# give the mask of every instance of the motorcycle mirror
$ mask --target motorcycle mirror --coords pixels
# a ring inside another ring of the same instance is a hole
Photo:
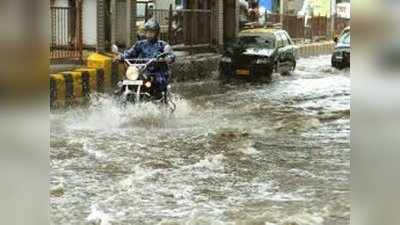
[[[333,39],[335,43],[338,43],[338,37],[334,37],[334,39]]]
[[[164,54],[167,53],[172,53],[172,49],[170,45],[166,45],[164,49]]]
[[[113,44],[115,45],[112,45],[112,52],[115,53],[119,53],[119,49],[117,45]]]

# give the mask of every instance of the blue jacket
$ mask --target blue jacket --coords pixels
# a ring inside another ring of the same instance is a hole
[[[169,44],[164,41],[161,40],[149,41],[147,39],[139,41],[136,44],[122,54],[122,59],[141,58],[153,58],[169,49],[170,49],[169,54],[165,57],[167,57],[172,61],[170,62],[175,62],[176,58],[175,54],[173,53]]]

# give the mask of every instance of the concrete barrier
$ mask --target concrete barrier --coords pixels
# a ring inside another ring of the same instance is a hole
[[[93,53],[87,59],[87,67],[74,69],[70,71],[56,73],[54,74],[50,74],[50,104],[52,108],[71,106],[82,103],[87,100],[90,93],[95,92],[109,92],[115,88],[119,80],[121,80],[125,70],[124,65],[119,63],[113,63],[110,56]]]
[[[316,56],[324,54],[332,54],[334,49],[334,42],[328,41],[326,42],[322,42],[306,44],[300,44],[298,49],[299,57],[307,57]]]
[[[93,91],[100,92],[104,92],[104,71],[102,68],[98,69],[84,69],[78,69],[74,71],[69,71],[50,75],[50,105],[55,108],[67,106],[71,106],[80,103],[85,100],[88,95]]]
[[[97,69],[103,69],[104,71],[104,87],[106,91],[107,91],[115,87],[119,80],[121,80],[125,69],[123,64],[117,63],[113,63],[112,61],[112,57],[110,56],[105,55],[97,53],[92,53],[87,59],[87,66],[88,68]]]
[[[199,80],[209,78],[211,77],[214,71],[218,70],[219,62],[222,55],[216,54],[204,54],[202,55],[178,58],[176,63],[175,63],[170,66],[172,77],[172,81],[176,82],[191,81]]]

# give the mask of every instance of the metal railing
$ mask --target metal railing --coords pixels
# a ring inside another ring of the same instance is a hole
[[[308,23],[308,26],[305,26],[305,21],[304,17],[298,17],[295,15],[267,14],[266,17],[266,22],[272,24],[281,24],[282,28],[288,32],[292,38],[296,39],[311,38],[315,39],[318,38],[328,38],[330,30],[330,18],[326,16],[313,16]],[[345,27],[349,25],[350,20],[348,19],[336,17],[335,20],[335,30],[334,32],[337,36]]]
[[[60,60],[64,60],[68,59],[73,60],[81,60],[82,56],[82,50],[83,46],[82,39],[82,11],[81,7],[50,7],[51,15],[51,32],[50,55],[50,60],[53,62],[57,62]]]
[[[160,22],[161,29],[160,38],[163,40],[167,41],[176,48],[186,49],[190,49],[202,47],[210,47],[212,44],[212,11],[210,10],[189,9],[173,10],[171,5],[169,9],[146,9],[146,20],[153,18]]]

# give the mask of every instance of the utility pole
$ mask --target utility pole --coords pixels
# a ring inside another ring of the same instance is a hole
[[[111,45],[112,45],[116,44],[116,40],[117,22],[117,13],[116,0],[111,0],[110,6],[111,20]]]
[[[330,25],[331,37],[333,40],[335,33],[335,26],[336,10],[336,0],[331,0],[331,13],[330,17],[331,15],[330,22],[331,22]]]
[[[136,4],[137,6],[136,0],[127,0],[126,15],[127,22],[126,25],[126,45],[128,46],[132,46],[136,40],[136,36],[137,32],[136,27]]]
[[[280,22],[283,27],[283,21],[284,15],[283,17],[284,11],[284,6],[285,0],[280,0]]]

